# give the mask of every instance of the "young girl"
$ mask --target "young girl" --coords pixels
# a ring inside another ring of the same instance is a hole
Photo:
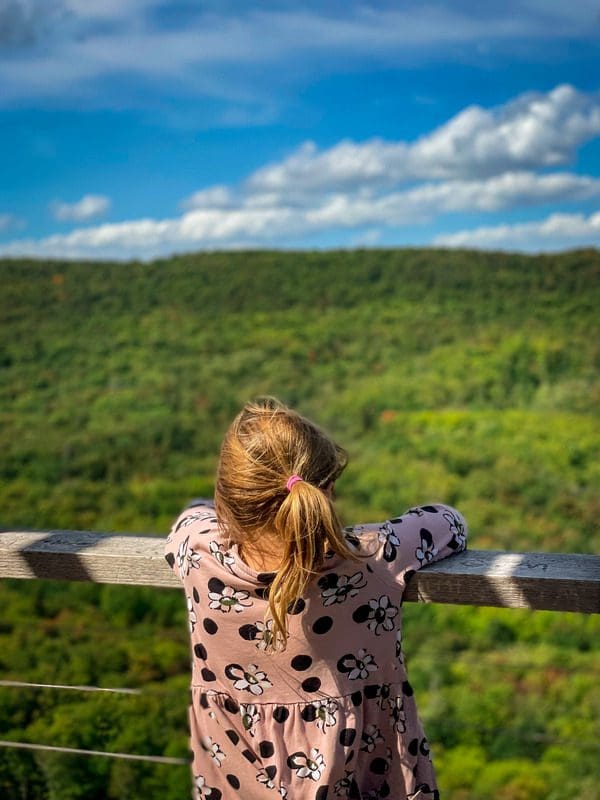
[[[414,508],[386,522],[342,529],[333,504],[334,485],[346,465],[346,453],[313,423],[273,399],[247,404],[229,428],[221,449],[214,502],[197,502],[177,518],[166,544],[166,558],[183,582],[187,597],[193,658],[190,718],[195,798],[267,800],[281,796],[289,800],[438,798],[434,771],[403,660],[401,641],[401,603],[406,580],[416,569],[465,549],[466,524],[462,516],[450,506],[435,504]]]

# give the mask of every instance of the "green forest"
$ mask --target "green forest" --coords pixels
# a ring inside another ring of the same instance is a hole
[[[1,528],[97,530],[166,535],[174,518],[191,498],[210,495],[221,436],[243,402],[259,394],[273,394],[319,422],[350,452],[350,464],[336,488],[344,525],[389,518],[416,504],[443,500],[461,509],[470,522],[472,549],[598,553],[597,519],[600,514],[599,336],[600,252],[593,250],[538,256],[448,250],[408,249],[322,252],[248,252],[192,254],[146,263],[71,262],[30,260],[1,260],[0,437]],[[407,603],[404,636],[408,665],[445,800],[598,800],[600,796],[600,615]],[[0,680],[29,683],[143,688],[139,695],[0,686],[0,739],[70,747],[186,758],[189,651],[185,596],[180,591],[67,582],[0,580]],[[0,797],[12,800],[179,800],[190,795],[189,767],[0,747]]]

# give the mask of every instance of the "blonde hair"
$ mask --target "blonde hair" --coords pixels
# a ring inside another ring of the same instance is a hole
[[[271,650],[285,648],[288,636],[287,623],[288,610],[302,595],[308,583],[322,565],[326,551],[331,550],[346,558],[357,560],[358,556],[349,546],[331,499],[329,490],[347,465],[347,453],[313,423],[273,398],[267,397],[246,404],[230,426],[222,445],[216,479],[215,500],[216,515],[230,540],[241,545],[259,542],[261,538],[274,539],[281,545],[282,560],[268,591],[269,611],[272,617]],[[289,491],[286,483],[292,475],[299,475],[304,480],[296,482]]]

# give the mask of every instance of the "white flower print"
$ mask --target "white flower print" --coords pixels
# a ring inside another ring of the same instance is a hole
[[[406,730],[406,717],[404,707],[404,702],[402,697],[397,696],[394,700],[391,709],[390,724],[396,733],[404,733]]]
[[[466,530],[463,521],[455,514],[449,511],[445,511],[442,515],[449,524],[449,530],[453,535],[452,539],[448,544],[449,547],[454,550],[464,550],[466,547]]]
[[[273,620],[269,618],[266,622],[258,621],[254,623],[257,630],[254,636],[256,646],[259,650],[264,651],[273,646]],[[279,641],[273,649],[276,651],[283,649],[283,643]]]
[[[193,606],[193,602],[191,597],[186,595],[187,605],[188,610],[189,626],[190,632],[193,633],[197,620],[196,614]]]
[[[209,513],[205,512],[196,512],[186,516],[179,520],[179,521],[173,529],[172,532],[176,532],[182,528],[187,527],[197,521],[206,520],[214,516],[214,512]],[[200,532],[201,533],[209,533],[209,528]]]
[[[258,708],[255,704],[251,703],[249,704],[240,704],[240,711],[243,727],[252,736],[254,736],[254,726],[260,721],[260,714]]]
[[[272,778],[264,769],[261,769],[256,776],[257,781],[262,784],[268,789],[272,789],[276,788]]]
[[[214,787],[211,787],[206,784],[206,779],[200,775],[195,775],[194,778],[194,794],[195,798],[210,798]]]
[[[374,659],[373,655],[369,654],[364,648],[361,648],[356,656],[348,654],[339,659],[337,666],[339,671],[347,673],[350,680],[364,679],[368,678],[370,672],[376,671],[379,668]]]
[[[363,743],[360,748],[363,751],[370,753],[374,750],[378,742],[384,741],[384,739],[379,728],[374,724],[369,724],[364,729],[361,736]]]
[[[176,557],[176,562],[179,569],[181,578],[185,577],[185,576],[189,570],[187,567],[187,549],[189,540],[189,536],[180,543]]]
[[[397,551],[401,543],[390,521],[388,521],[379,527],[378,535],[379,541],[384,542],[383,556],[385,561],[390,562],[394,561],[397,555]]]
[[[416,547],[415,554],[416,557],[422,565],[430,563],[433,561],[438,552],[437,548],[434,545],[432,534],[424,528],[421,528],[420,535],[421,541],[420,546]]]
[[[308,756],[302,752],[297,752],[288,757],[288,766],[296,771],[298,778],[308,778],[314,781],[319,780],[326,765],[324,757],[317,748],[312,748]]]
[[[230,664],[225,669],[225,673],[229,679],[234,681],[233,685],[235,689],[248,691],[255,695],[262,695],[265,689],[273,686],[264,672],[260,670],[256,664],[250,664],[245,671],[240,665],[234,664]]]
[[[385,631],[389,631],[393,630],[395,626],[393,621],[398,613],[398,608],[393,605],[389,596],[384,595],[376,599],[369,600],[369,609],[367,627],[378,636]]]
[[[207,737],[207,742],[204,746],[208,754],[219,767],[221,766],[221,761],[225,758],[225,754],[220,748],[219,744],[213,741],[211,737]]]
[[[358,571],[352,575],[338,575],[334,573],[329,573],[325,575],[318,581],[324,606],[328,606],[338,603],[343,603],[346,599],[355,597],[358,593],[366,584],[362,571]]]
[[[252,602],[249,598],[249,592],[245,590],[236,590],[229,586],[224,586],[221,591],[210,591],[208,595],[210,601],[209,606],[212,609],[217,609],[227,614],[233,610],[239,613],[246,607],[252,606]]]
[[[278,790],[279,793],[282,798],[287,798],[288,794],[287,788],[282,784],[281,784]]]
[[[218,563],[232,571],[231,565],[235,563],[235,559],[230,554],[223,545],[212,539],[209,544],[209,550]]]
[[[180,577],[183,579],[189,572],[193,568],[199,568],[201,557],[200,553],[191,548],[188,550],[189,536],[187,536],[184,541],[181,542],[179,546],[176,558],[177,563],[180,573]]]
[[[325,700],[322,700],[315,704],[317,706],[316,713],[317,713],[316,722],[318,728],[323,731],[336,724],[336,717],[335,715],[338,709],[338,705],[336,701],[329,699]]]

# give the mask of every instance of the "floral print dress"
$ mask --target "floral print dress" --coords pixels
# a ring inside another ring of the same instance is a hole
[[[188,607],[192,657],[191,703],[189,709],[194,797],[216,800],[240,797],[244,800],[334,800],[341,797],[356,800],[422,800],[439,798],[429,750],[404,664],[401,640],[402,596],[407,578],[417,569],[466,548],[466,523],[458,510],[437,503],[414,508],[389,521],[345,529],[349,542],[368,557],[352,562],[331,553],[306,593],[288,609],[289,640],[286,650],[270,653],[271,620],[264,621],[271,573],[258,573],[249,568],[219,529],[212,502],[203,501],[182,511],[166,541],[166,559],[183,583]]]

